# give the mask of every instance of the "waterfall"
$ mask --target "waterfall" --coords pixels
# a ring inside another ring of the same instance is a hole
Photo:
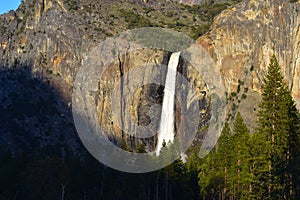
[[[168,142],[173,142],[175,133],[174,127],[175,125],[175,119],[174,121],[175,116],[174,112],[175,94],[176,76],[178,63],[179,63],[180,52],[176,52],[171,55],[168,65],[168,68],[166,77],[164,93],[162,108],[161,119],[158,134],[158,140],[156,148],[156,154],[159,155],[161,149],[164,141],[168,144]]]

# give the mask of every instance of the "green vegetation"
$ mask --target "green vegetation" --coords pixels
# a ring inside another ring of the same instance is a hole
[[[0,33],[1,35],[5,33],[6,31],[6,27],[1,25],[0,26]]]
[[[199,179],[199,185],[201,189],[202,196],[205,196],[211,199],[215,196],[219,196],[223,198],[227,198],[246,199],[249,194],[250,181],[249,164],[250,161],[248,140],[250,136],[249,131],[244,123],[240,114],[238,113],[233,125],[233,132],[229,129],[229,124],[226,123],[219,139],[217,148],[214,148],[211,153],[200,166]]]
[[[205,33],[209,30],[214,18],[222,11],[232,5],[236,4],[239,0],[232,1],[224,3],[218,3],[214,2],[199,6],[200,5],[189,6],[171,2],[167,4],[160,2],[159,9],[155,4],[151,3],[147,4],[147,5],[134,2],[135,1],[113,1],[113,3],[103,3],[95,1],[87,3],[74,0],[66,1],[72,14],[81,16],[82,20],[79,25],[88,32],[96,31],[106,29],[103,33],[108,32],[115,35],[127,29],[131,29],[145,27],[160,27],[169,28],[180,32],[190,37],[195,40]]]
[[[202,35],[209,31],[210,27],[210,24],[208,23],[203,24],[198,26],[193,26],[191,30],[192,33],[191,38],[196,39],[200,37]]]
[[[147,19],[145,18],[141,15],[137,13],[132,10],[130,10],[120,9],[119,12],[120,12],[120,16],[123,17],[128,24],[127,23],[127,28],[129,29],[145,27],[150,27],[152,26],[151,22]]]
[[[68,1],[67,2],[68,6],[69,4],[70,10],[78,10],[79,6],[76,0],[70,0]]]
[[[299,147],[300,143],[299,136],[299,115],[294,102],[280,72],[280,67],[274,55],[271,60],[263,86],[263,97],[258,116],[258,127],[256,132],[251,136],[241,116],[238,112],[233,125],[233,131],[231,131],[229,125],[225,124],[217,146],[212,151],[208,157],[202,160],[199,169],[199,182],[201,197],[211,199],[216,198],[221,199],[299,199],[299,164],[300,160]]]
[[[268,197],[274,199],[294,199],[295,197],[296,184],[299,177],[298,173],[299,169],[296,165],[296,161],[299,157],[299,116],[294,102],[291,96],[287,86],[283,80],[283,77],[280,71],[280,67],[275,56],[272,56],[270,65],[269,65],[267,74],[264,81],[263,88],[262,101],[258,115],[259,118],[258,123],[258,133],[263,134],[266,139],[265,148],[268,154],[263,154],[268,162],[268,176],[266,182],[268,189]]]

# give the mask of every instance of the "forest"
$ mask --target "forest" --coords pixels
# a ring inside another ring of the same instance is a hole
[[[200,143],[189,150],[189,156],[185,164],[179,159],[172,164],[158,171],[142,174],[130,174],[116,171],[101,164],[88,154],[81,162],[68,151],[65,157],[61,157],[60,148],[55,146],[41,149],[37,157],[24,151],[22,155],[16,156],[5,150],[0,156],[0,200],[23,199],[33,200],[74,199],[109,199],[132,200],[136,199],[153,200],[168,199],[172,200],[193,199],[227,199],[231,200],[240,199],[300,199],[300,153],[299,136],[300,126],[299,113],[286,83],[281,72],[281,68],[275,56],[272,56],[262,85],[262,100],[257,113],[256,130],[251,134],[240,113],[236,114],[233,124],[226,121],[217,144],[206,157],[200,159],[198,155]],[[140,145],[136,152],[144,152],[145,148]]]

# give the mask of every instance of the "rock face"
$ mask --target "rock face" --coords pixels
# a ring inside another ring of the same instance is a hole
[[[163,96],[163,86],[152,84],[148,84],[148,81],[156,77],[158,82],[162,82],[166,76],[166,72],[159,65],[167,65],[168,61],[168,56],[166,52],[149,50],[149,49],[131,52],[123,55],[116,61],[110,65],[104,73],[99,83],[99,87],[97,91],[96,103],[98,120],[104,132],[108,134],[110,138],[118,141],[121,138],[125,140],[129,146],[134,147],[137,143],[137,139],[136,134],[138,134],[137,127],[147,127],[147,130],[144,130],[143,133],[147,132],[155,134],[158,128],[157,126],[160,118],[160,109],[151,110],[151,107],[155,105],[161,104]],[[154,150],[155,144],[155,137],[151,137],[142,141],[148,149]],[[131,87],[133,85],[142,85],[133,91]],[[137,72],[141,66],[148,66],[139,72]],[[114,95],[113,91],[118,90],[121,92]],[[121,80],[121,76],[125,75],[126,78]],[[117,94],[118,98],[112,98]],[[151,122],[155,126],[149,126]],[[153,117],[151,120],[149,116]]]
[[[0,16],[0,66],[10,67],[15,66],[33,66],[33,71],[44,75],[56,86],[61,85],[56,80],[60,79],[66,83],[66,85],[71,85],[76,71],[89,51],[108,36],[112,36],[124,30],[141,27],[156,26],[169,28],[178,26],[175,24],[180,23],[177,30],[181,30],[187,34],[192,33],[192,26],[198,26],[207,22],[195,15],[188,13],[185,7],[175,2],[169,2],[161,1],[156,3],[128,0],[121,3],[120,1],[78,1],[74,0],[70,1],[62,0],[28,0],[23,2],[16,12],[12,12]],[[68,91],[60,92],[66,96]]]
[[[233,110],[239,109],[250,125],[253,122],[253,115],[259,101],[259,93],[261,93],[261,86],[271,55],[276,55],[282,68],[282,71],[299,109],[300,107],[300,12],[300,6],[299,2],[291,2],[287,0],[246,0],[236,6],[222,12],[214,21],[211,31],[199,39],[199,43],[206,48],[214,59],[223,76],[224,82],[227,89],[229,102],[233,105]]]
[[[71,103],[71,96],[74,78],[78,70],[91,50],[107,37],[115,35],[127,29],[154,26],[171,28],[192,36],[194,32],[202,33],[202,26],[208,24],[215,12],[226,7],[215,4],[212,11],[207,12],[201,6],[191,7],[182,5],[172,1],[137,1],[133,0],[119,1],[115,0],[97,1],[61,0],[25,0],[16,12],[12,11],[0,17],[0,66],[5,70],[16,70],[21,73],[23,68],[27,68],[26,83],[33,79],[43,85],[35,90],[28,90],[29,97],[19,90],[25,89],[20,83],[15,92],[12,86],[18,76],[13,73],[7,82],[4,75],[2,83],[8,83],[0,92],[0,111],[8,112],[13,101],[5,99],[3,95],[12,97],[16,92],[32,106],[38,102],[43,103],[45,98],[29,98],[44,87],[59,94],[54,98],[53,109],[47,110],[50,114],[46,118],[34,117],[36,124],[46,124],[42,127],[25,124],[32,116],[31,112],[23,116],[21,121],[9,115],[12,128],[17,123],[23,130],[34,132],[38,129],[42,133],[35,137],[41,137],[40,146],[59,143],[54,139],[66,134],[51,130],[47,124],[56,120],[63,119],[56,129],[60,129],[65,124],[72,124],[69,107]],[[248,125],[253,124],[255,111],[261,90],[262,78],[265,72],[270,56],[274,53],[278,58],[286,78],[299,107],[300,103],[299,60],[300,45],[299,26],[299,3],[291,3],[286,0],[277,0],[259,1],[247,0],[223,12],[216,18],[211,31],[199,39],[199,43],[209,51],[221,72],[227,89],[228,100],[231,105],[231,111],[235,112],[240,109]],[[97,90],[96,106],[99,123],[108,131],[114,133],[113,138],[121,139],[123,135],[110,113],[112,109],[110,102],[111,98],[107,93],[119,79],[121,74],[132,69],[137,65],[154,62],[166,65],[170,56],[169,52],[145,50],[122,56],[112,64],[112,70],[106,72],[106,78],[99,82],[100,86]],[[130,110],[127,117],[139,124],[146,126],[150,121],[147,115],[152,105],[161,103],[163,88],[156,85],[147,85],[135,91],[131,101],[127,106]],[[191,82],[194,88],[200,88],[196,99],[201,105],[202,118],[200,124],[205,125],[209,116],[207,109],[210,105],[203,96],[203,91],[208,92],[199,76],[185,63],[181,63],[178,70]],[[146,81],[148,75],[160,74],[161,79],[165,79],[165,72],[161,71],[150,70],[142,77],[133,77],[132,81],[141,80]],[[211,1],[188,1],[178,1],[185,4],[204,3],[210,5]],[[74,127],[67,130],[67,140],[75,134]],[[151,149],[155,143],[155,138],[145,141]],[[44,128],[48,130],[52,143],[44,140],[46,132]],[[12,144],[15,139],[10,130],[5,137],[11,137]],[[31,144],[25,138],[21,136],[24,143]],[[131,123],[125,123],[124,127],[132,127]],[[239,1],[216,1],[230,3]],[[135,138],[124,138],[130,142]],[[180,114],[181,110],[176,107],[176,112]],[[13,91],[1,91],[8,88]],[[74,145],[73,150],[81,145]],[[183,88],[180,84],[175,87]],[[120,111],[125,108],[121,106]]]
[[[192,32],[193,28],[207,23],[208,19],[199,16],[194,13],[189,13],[186,7],[175,2],[157,1],[158,2],[128,0],[123,2],[117,1],[35,0],[25,0],[16,12],[12,11],[0,16],[0,66],[4,71],[9,70],[28,73],[25,83],[17,83],[17,85],[26,85],[32,78],[50,91],[59,94],[51,102],[51,106],[45,102],[45,107],[56,108],[48,110],[51,114],[44,113],[47,120],[38,116],[32,117],[32,113],[24,114],[24,121],[19,122],[20,129],[28,131],[34,138],[22,137],[22,142],[32,146],[32,142],[39,146],[54,145],[58,143],[57,138],[66,138],[59,142],[64,143],[67,138],[75,137],[75,128],[65,129],[66,133],[60,132],[64,124],[72,125],[73,121],[70,115],[71,97],[74,78],[78,69],[86,58],[89,51],[91,50],[107,37],[112,36],[129,28],[156,26],[175,29],[187,34]],[[169,56],[168,52],[161,52],[144,51],[122,57],[114,63],[113,69],[106,74],[110,81],[100,83],[101,87],[97,101],[98,117],[101,126],[114,133],[113,137],[119,139],[124,135],[114,123],[114,119],[109,116],[111,109],[109,102],[112,100],[106,94],[108,89],[112,88],[121,73],[120,64],[124,70],[128,70],[141,63],[156,62],[160,64],[167,64]],[[151,85],[147,85],[141,90],[136,91],[132,102],[128,105],[131,109],[130,114],[131,119],[136,120],[139,124],[146,125],[150,122],[147,113],[152,104],[161,103],[163,88]],[[45,98],[30,98],[30,96],[43,89],[30,90],[26,91],[29,95],[23,95],[22,87],[11,87],[18,76],[12,74],[2,89],[11,89],[0,93],[1,107],[3,113],[9,112],[9,102],[15,102],[5,100],[6,96],[10,96],[16,93],[23,97],[16,103],[27,102],[22,105],[31,107],[35,104],[42,104]],[[11,136],[12,146],[23,146],[14,141],[19,137],[11,133],[15,123],[5,124],[8,130],[6,138]],[[147,80],[147,75],[160,73],[160,77],[164,78],[164,73],[149,70],[144,77],[136,77],[130,81],[141,80]],[[68,142],[73,152],[81,145],[77,142]],[[54,121],[60,121],[54,131],[53,126],[47,126]],[[29,120],[35,118],[35,124],[25,123]],[[154,142],[153,137],[148,143],[153,147]],[[10,121],[17,120],[14,116],[10,115]],[[190,77],[196,77],[190,73],[185,73]],[[36,128],[42,133],[37,134]],[[31,127],[39,124],[43,126]],[[125,138],[130,142],[130,138]],[[207,107],[206,103],[202,104]]]
[[[138,143],[143,143],[148,151],[154,151],[157,141],[156,133],[158,133],[161,115],[161,108],[163,97],[164,86],[170,53],[162,50],[140,49],[139,50],[129,51],[117,57],[119,58],[107,66],[101,64],[106,61],[98,62],[96,58],[101,57],[98,50],[92,53],[87,61],[87,67],[83,71],[89,70],[92,66],[96,66],[95,70],[84,74],[79,71],[78,76],[74,85],[76,89],[73,98],[74,105],[79,117],[89,118],[91,112],[90,108],[96,107],[96,122],[101,126],[101,132],[106,134],[110,140],[120,145],[121,139],[127,143],[129,147],[134,149]],[[175,94],[177,99],[175,104],[176,116],[176,129],[179,130],[183,121],[187,121],[185,125],[192,125],[198,132],[198,126],[203,127],[209,119],[209,102],[204,94],[209,94],[200,74],[187,62],[182,59],[178,67],[178,71],[190,84],[189,88],[182,78],[177,77]],[[196,107],[199,107],[200,112],[197,119],[187,116],[181,114]],[[179,141],[183,136],[183,131],[178,131],[177,137]],[[97,74],[97,81],[91,81],[92,74]],[[103,68],[104,72],[97,72],[99,68]],[[87,112],[83,109],[87,106]]]

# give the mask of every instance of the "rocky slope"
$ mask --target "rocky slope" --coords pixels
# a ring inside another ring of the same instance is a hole
[[[0,39],[0,66],[33,66],[33,70],[46,75],[54,85],[57,77],[64,80],[68,86],[72,84],[73,78],[76,70],[88,52],[90,50],[107,37],[128,29],[151,26],[156,26],[174,29],[195,38],[206,31],[212,18],[222,10],[226,8],[226,4],[215,4],[212,8],[208,7],[192,7],[181,5],[175,2],[157,1],[151,1],[147,2],[130,0],[122,2],[118,1],[85,1],[73,0],[69,1],[59,0],[28,0],[23,2],[16,12],[11,12],[0,17],[0,30],[1,34]],[[62,93],[66,94],[69,92],[62,88],[57,89],[63,89]],[[58,88],[60,84],[56,84]]]
[[[156,26],[174,29],[195,38],[207,31],[214,16],[227,7],[239,1],[222,1],[222,3],[212,3],[208,0],[205,5],[195,6],[183,5],[173,1],[136,1],[132,0],[120,1],[40,0],[25,0],[16,12],[12,12],[0,16],[0,66],[5,70],[16,70],[20,73],[26,72],[25,82],[15,83],[17,75],[8,71],[1,83],[8,86],[1,87],[1,111],[16,113],[18,108],[40,104],[46,107],[51,103],[45,103],[44,94],[39,91],[44,90],[55,96],[52,108],[47,110],[45,119],[37,114],[27,111],[20,115],[19,119],[12,115],[3,117],[13,122],[5,125],[7,134],[3,135],[4,141],[11,137],[11,143],[17,146],[16,138],[11,130],[17,122],[19,132],[25,131],[32,135],[36,135],[37,130],[41,133],[34,137],[39,138],[37,143],[41,146],[45,144],[57,144],[59,136],[68,135],[63,141],[68,141],[73,149],[78,149],[79,144],[74,146],[70,139],[76,135],[74,127],[66,130],[67,134],[60,131],[65,124],[73,124],[70,112],[72,86],[76,72],[83,63],[87,55],[96,45],[107,37],[115,35],[125,30],[140,27]],[[227,98],[233,115],[239,109],[249,126],[255,123],[253,116],[259,100],[259,94],[261,90],[262,79],[270,57],[274,53],[278,57],[287,80],[299,107],[300,103],[299,86],[299,66],[299,3],[286,0],[274,0],[262,1],[246,0],[236,6],[224,11],[216,18],[211,30],[204,36],[199,39],[199,43],[208,50],[221,72],[227,89]],[[128,70],[143,62],[155,62],[165,64],[170,56],[169,52],[159,51],[142,51],[126,55],[115,62],[112,67],[115,71],[107,72],[107,76],[116,82],[121,73],[119,65]],[[136,91],[130,114],[132,118],[146,125],[149,120],[144,113],[148,112],[151,104],[160,103],[162,95],[162,88],[146,86],[144,92]],[[116,133],[118,138],[122,137],[122,131],[115,127],[109,115],[111,108],[109,104],[110,100],[106,93],[105,88],[110,88],[115,82],[100,82],[104,89],[97,91],[99,95],[97,100],[98,118],[102,126]],[[194,81],[194,86],[206,90],[201,80],[195,82],[196,75],[181,63],[180,70],[185,71],[185,76]],[[32,78],[39,83],[37,88],[30,88],[25,96],[21,90],[25,90],[22,85],[29,85]],[[17,96],[13,93],[17,93],[18,107],[14,110],[12,105],[15,100],[6,100],[5,96]],[[17,138],[22,143],[31,143],[22,135]],[[60,121],[59,125],[50,128],[46,125],[55,121]],[[27,122],[34,115],[35,120],[38,126]],[[209,114],[203,111],[203,125]],[[180,1],[181,3],[190,4],[197,3],[196,1]],[[34,94],[40,92],[40,98],[33,98]],[[204,101],[201,105],[207,109],[208,103]],[[16,91],[10,86],[16,84]],[[149,143],[155,143],[153,137]],[[44,142],[45,135],[49,138]]]
[[[233,2],[234,1],[228,0],[174,0],[172,1],[177,2],[181,4],[190,5],[203,5],[212,4],[216,2],[219,3],[227,3],[229,4]]]
[[[282,71],[299,109],[300,107],[300,6],[299,1],[277,0],[246,0],[236,6],[229,9],[223,12],[216,18],[211,31],[199,39],[199,43],[208,50],[215,61],[223,76],[224,81],[227,88],[228,98],[234,112],[241,111],[246,120],[249,125],[254,124],[255,119],[253,117],[259,101],[262,82],[272,53],[276,55],[282,68]]]
[[[62,128],[67,124],[72,124],[72,119],[70,111],[72,87],[75,75],[90,50],[107,37],[115,35],[127,29],[152,26],[170,28],[184,33],[195,38],[207,31],[214,16],[224,9],[237,1],[232,1],[224,3],[206,4],[206,6],[186,6],[173,1],[142,1],[128,0],[124,1],[110,0],[103,1],[57,0],[25,0],[16,12],[12,11],[0,16],[0,66],[3,70],[4,77],[2,83],[7,86],[1,87],[1,109],[2,113],[10,112],[15,113],[20,112],[20,118],[11,115],[3,117],[10,122],[5,125],[7,134],[3,134],[3,143],[10,137],[11,149],[15,150],[17,146],[44,146],[68,143],[72,150],[79,152],[80,142],[75,142],[70,138],[76,138],[76,132],[74,127],[67,129]],[[143,61],[145,55],[165,64],[169,56],[168,52],[150,52],[132,55],[128,58],[122,58],[114,64],[117,66],[122,65],[129,69],[128,63],[124,60],[129,60],[136,64]],[[117,136],[120,137],[122,133],[115,128],[107,115],[110,100],[100,95],[98,100],[99,120],[106,129],[115,130]],[[148,99],[146,92],[143,96],[137,92],[136,99],[133,103],[133,116],[138,117],[143,116],[142,112],[148,112],[147,107],[137,109],[137,106],[141,107],[139,101]],[[31,108],[36,104],[46,109],[44,117],[40,117],[37,110]],[[18,76],[6,70],[18,71],[16,73],[26,73],[24,81],[17,82]],[[37,86],[25,89],[22,85],[30,85],[32,79],[36,80]],[[47,93],[54,94],[48,104],[44,97]],[[110,72],[109,76],[113,77],[121,72],[117,67],[115,72]],[[16,125],[15,120],[21,136],[12,133]],[[151,102],[156,103],[161,101],[161,94],[156,94],[159,96]],[[22,137],[22,132],[26,132],[34,138]],[[139,120],[141,124],[147,123],[147,116]],[[23,110],[19,107],[28,107],[33,109]],[[52,126],[54,121],[60,121],[57,125]],[[30,118],[35,124],[27,123]],[[101,83],[110,87],[111,83]],[[15,95],[15,99],[5,99]],[[105,91],[100,91],[100,94],[105,94]],[[150,86],[149,93],[153,91]],[[10,87],[15,84],[16,88]],[[14,108],[14,104],[19,105]],[[64,134],[61,130],[65,130]]]

